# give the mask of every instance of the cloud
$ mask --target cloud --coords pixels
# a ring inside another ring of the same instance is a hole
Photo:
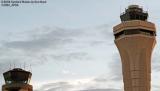
[[[9,70],[9,66],[10,64],[14,64],[19,67],[21,67],[18,65],[21,65],[25,63],[30,64],[34,65],[33,66],[37,65],[41,65],[48,61],[77,61],[90,60],[94,59],[94,56],[89,54],[97,51],[96,48],[98,47],[110,45],[108,44],[112,42],[112,40],[110,40],[112,32],[109,30],[109,26],[105,25],[101,25],[103,26],[92,27],[94,28],[74,29],[67,29],[56,27],[43,27],[31,30],[32,31],[24,31],[16,34],[12,33],[12,36],[8,36],[9,40],[1,39],[0,44],[0,64],[1,66],[0,73],[4,72],[3,68],[4,69],[8,68]]]
[[[58,82],[56,83],[51,83],[43,85],[40,89],[41,90],[36,90],[39,91],[55,91],[59,90],[64,91],[68,91],[71,87],[72,89],[72,85],[67,82]]]
[[[88,89],[86,90],[78,90],[81,91],[121,91],[121,89]]]
[[[153,53],[151,63],[152,61],[152,67],[153,71],[159,72],[160,70],[159,55],[160,57],[159,50],[159,46],[158,44],[154,50],[155,50]]]
[[[62,29],[58,28],[54,28],[50,29],[43,28],[41,28],[45,30],[33,30],[33,32],[30,32],[31,34],[25,36],[31,37],[26,40],[22,40],[10,41],[3,44],[4,47],[5,45],[5,47],[19,50],[35,52],[38,52],[48,48],[54,48],[54,49],[62,47],[64,44],[71,43],[73,39],[74,36],[78,35],[79,32],[78,31],[76,32],[72,30]],[[36,32],[41,32],[39,33],[34,33]]]
[[[110,82],[111,81],[107,81],[104,83],[102,83],[98,81],[92,80],[96,78],[89,78],[87,79],[72,80],[68,81],[59,81],[51,83],[44,84],[38,89],[34,91],[60,91],[58,90],[65,91],[119,91],[122,89],[114,87],[110,88],[111,87],[107,86]]]
[[[86,61],[93,61],[95,60],[97,55],[101,55],[100,54],[104,47],[110,46],[110,45],[113,41],[112,30],[109,29],[109,26],[106,25],[100,26],[90,28],[78,29],[67,29],[56,27],[42,27],[28,31],[24,31],[19,33],[12,33],[12,36],[8,36],[6,40],[5,38],[0,40],[0,69],[0,74],[14,67],[21,67],[25,64],[28,66],[25,68],[29,68],[30,63],[32,67],[41,66],[48,62],[58,62],[62,61],[64,62],[81,61],[85,62]],[[50,88],[53,90],[59,88]],[[76,73],[72,73],[73,75]],[[65,74],[67,74],[66,71]],[[9,66],[12,65],[11,67]],[[63,88],[66,89],[68,88]]]
[[[111,75],[110,73],[110,75],[111,79],[115,81],[121,81],[123,79],[122,74],[122,66],[120,57],[119,53],[114,53],[112,57],[113,60],[109,63],[110,65],[109,66]]]
[[[106,77],[104,76],[102,77],[98,77],[93,80],[96,82],[106,82],[110,80],[106,75]]]
[[[112,31],[109,26],[105,25],[104,25],[96,27],[92,28],[78,29],[69,29],[45,27],[40,28],[25,32],[26,33],[20,33],[24,35],[22,36],[10,38],[11,40],[1,42],[0,50],[1,48],[0,55],[1,53],[0,59],[6,61],[0,61],[0,65],[5,65],[1,67],[6,69],[6,65],[13,63],[17,65],[22,64],[25,62],[29,63],[33,65],[41,65],[48,61],[66,61],[64,62],[73,61],[78,61],[89,60],[94,61],[94,59],[97,55],[96,53],[103,51],[98,48],[104,49],[101,47],[105,46],[109,46],[113,45],[113,36]],[[115,85],[115,90],[113,84],[123,78],[119,77],[118,69],[120,72],[120,64],[116,64],[119,59],[117,55],[113,58],[113,62],[110,66],[112,73],[109,78],[105,75],[106,76],[97,77],[88,81],[87,82],[82,80],[73,82],[63,81],[45,84],[40,88],[34,91],[55,91],[59,90],[64,91],[97,91],[95,90],[102,91],[118,91],[116,87],[119,87]],[[63,74],[70,74],[69,71],[65,70],[64,69]],[[113,86],[113,89],[110,89],[111,86]],[[4,73],[4,70],[0,71]]]

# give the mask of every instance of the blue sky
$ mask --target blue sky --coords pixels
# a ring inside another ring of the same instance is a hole
[[[55,91],[59,90],[64,91],[78,91],[82,90],[87,91],[105,90],[110,91],[118,91],[123,90],[123,85],[121,71],[121,65],[119,56],[118,51],[114,43],[114,38],[112,32],[112,27],[121,22],[119,18],[121,12],[123,12],[126,7],[131,4],[138,4],[144,7],[145,10],[148,10],[149,14],[149,21],[154,22],[157,26],[157,32],[159,36],[159,17],[160,17],[158,1],[156,0],[144,0],[146,1],[138,0],[72,0],[47,0],[47,4],[22,4],[18,7],[0,7],[0,15],[1,13],[0,22],[0,68],[1,66],[0,72],[2,75],[3,72],[8,70],[10,64],[16,64],[17,67],[23,66],[24,62],[26,65],[26,69],[31,70],[29,66],[31,64],[32,71],[33,75],[31,84],[33,84],[35,91]],[[158,83],[158,79],[160,79],[160,77],[158,77],[160,64],[158,61],[159,52],[159,38],[157,35],[157,44],[155,49],[153,53],[152,68],[152,90],[157,91],[160,87]],[[4,83],[1,75],[0,79],[0,84]]]

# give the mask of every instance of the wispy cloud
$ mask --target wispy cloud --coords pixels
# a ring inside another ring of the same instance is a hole
[[[74,29],[67,29],[56,27],[43,27],[31,30],[32,31],[27,31],[19,33],[13,34],[11,35],[17,35],[15,36],[8,36],[8,40],[3,40],[3,38],[0,42],[0,64],[1,66],[0,73],[4,72],[4,69],[9,68],[10,64],[14,64],[17,66],[24,64],[25,62],[29,64],[35,65],[39,65],[43,64],[48,61],[71,61],[92,59],[93,55],[92,56],[89,54],[93,52],[86,49],[94,49],[103,45],[108,45],[112,42],[111,37],[112,39],[111,33],[113,33],[109,30],[109,26],[105,25],[101,25],[103,26],[92,27],[94,28]]]
[[[77,80],[65,81],[60,81],[52,83],[45,84],[40,87],[39,89],[35,90],[36,91],[55,91],[59,90],[64,91],[119,91],[122,89],[120,88],[113,87],[111,88],[108,86],[106,85],[109,85],[110,81],[103,81],[103,83],[95,80],[93,80],[98,78],[90,78],[88,79],[81,79]]]
[[[81,91],[121,91],[121,89],[88,89],[86,90],[78,90]]]
[[[114,55],[113,53],[112,60],[113,61],[111,61],[109,66],[110,70],[111,75],[110,73],[111,76],[111,79],[117,81],[121,81],[122,79],[122,68],[121,59],[119,53],[115,53]]]

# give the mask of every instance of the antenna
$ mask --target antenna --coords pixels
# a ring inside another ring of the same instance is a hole
[[[131,0],[128,0],[128,4],[127,2],[128,6],[131,4]]]
[[[9,70],[11,70],[11,63],[9,63]]]
[[[32,68],[30,63],[30,70],[32,73]]]
[[[120,15],[122,13],[121,10],[121,4],[120,7]]]
[[[20,63],[20,68],[22,68],[21,65]]]
[[[14,69],[15,67],[15,61],[14,63]]]
[[[148,13],[149,10],[149,7],[147,2],[145,2],[145,5]]]
[[[146,5],[147,13],[149,9],[148,6],[149,5]]]
[[[26,65],[24,61],[24,64],[23,67],[24,65],[24,69],[25,71],[25,67]]]

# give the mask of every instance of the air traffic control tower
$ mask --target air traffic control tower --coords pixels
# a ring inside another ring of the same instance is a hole
[[[23,69],[18,68],[14,68],[14,69],[8,71],[4,73],[3,74],[5,81],[5,83],[2,87],[2,91],[34,91],[32,89],[32,85],[29,85],[30,80],[31,78],[31,74],[32,76],[31,72],[23,70]]]
[[[150,22],[147,21],[148,16],[148,12],[144,11],[143,8],[142,8],[137,5],[130,5],[125,11],[125,12],[120,15],[121,23],[113,27],[115,28],[113,28],[115,39],[115,43],[119,51],[121,57],[122,69],[123,73],[124,91],[150,91],[150,87],[151,87],[150,83],[151,79],[151,58],[152,52],[156,43],[156,37],[155,39],[156,33],[156,29],[154,24]]]

